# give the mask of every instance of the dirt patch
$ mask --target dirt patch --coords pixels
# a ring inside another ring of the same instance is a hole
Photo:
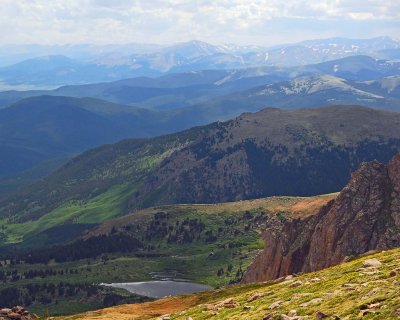
[[[111,319],[128,320],[143,320],[153,318],[166,314],[175,313],[189,308],[195,306],[199,303],[199,299],[195,296],[181,297],[175,297],[162,299],[157,301],[139,304],[125,305],[109,308],[108,308],[71,317],[62,318],[66,320],[75,320],[79,319],[84,320],[107,320]]]
[[[291,209],[292,209],[292,213],[294,218],[299,218],[299,217],[303,218],[308,216],[313,215],[319,212],[320,208],[327,204],[330,201],[336,198],[338,194],[329,194],[331,195],[327,195],[305,199],[293,205]]]

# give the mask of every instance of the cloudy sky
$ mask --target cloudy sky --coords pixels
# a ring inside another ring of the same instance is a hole
[[[134,42],[163,44],[198,39],[216,44],[225,43],[271,45],[309,39],[338,36],[356,38],[365,38],[384,35],[400,38],[400,0],[217,0],[0,0],[0,44],[16,44],[29,43],[52,44],[81,43],[123,43]]]

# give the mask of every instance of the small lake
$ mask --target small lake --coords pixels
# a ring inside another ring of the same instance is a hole
[[[110,286],[116,288],[121,288],[133,293],[144,296],[154,298],[162,298],[168,296],[173,296],[192,293],[212,290],[213,288],[207,285],[199,284],[191,282],[185,281],[168,280],[164,281],[152,281],[142,282],[120,283],[102,284],[100,285]]]

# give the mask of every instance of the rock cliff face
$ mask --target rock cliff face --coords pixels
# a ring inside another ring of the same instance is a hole
[[[249,268],[243,279],[243,283],[268,280],[278,278],[289,274],[314,271],[338,264],[351,257],[373,250],[382,250],[391,248],[400,247],[400,155],[396,155],[386,166],[376,161],[361,164],[360,168],[353,174],[350,181],[335,200],[331,201],[316,214],[305,219],[299,219],[288,221],[273,229],[266,230],[264,234],[265,248]]]

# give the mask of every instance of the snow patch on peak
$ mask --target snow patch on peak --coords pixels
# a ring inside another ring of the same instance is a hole
[[[232,71],[226,76],[219,80],[215,82],[214,81],[214,86],[215,85],[219,86],[232,80],[237,78],[236,76],[238,72],[239,71],[233,70],[235,71]],[[239,79],[241,78],[240,76]]]
[[[335,73],[337,73],[339,69],[339,65],[335,64],[333,68]]]
[[[392,77],[388,77],[381,80],[381,87],[386,90],[387,90],[388,93],[390,93],[397,89],[400,85],[400,76],[394,76]]]
[[[388,93],[390,93],[400,87],[400,76],[388,76],[390,77],[386,77],[379,80],[374,80],[362,81],[358,83],[369,85],[367,86],[370,86],[377,85]]]
[[[315,77],[303,77],[295,79],[290,82],[288,86],[281,86],[280,89],[284,94],[289,95],[302,93],[311,94],[319,91],[324,90],[335,88],[344,89],[348,89],[349,86],[346,84],[344,79],[339,78],[327,75],[322,75]]]

